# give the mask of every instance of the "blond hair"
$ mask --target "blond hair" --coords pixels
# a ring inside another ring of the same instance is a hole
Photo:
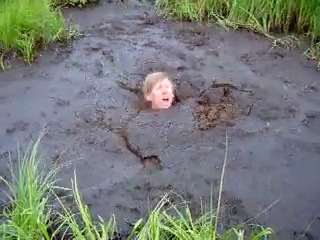
[[[146,95],[151,93],[154,86],[158,83],[162,81],[168,79],[173,85],[173,83],[169,76],[166,72],[155,72],[147,75],[143,84],[142,89],[144,94]]]

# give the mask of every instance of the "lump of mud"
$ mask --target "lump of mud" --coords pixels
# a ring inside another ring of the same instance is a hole
[[[139,14],[138,19],[142,21],[143,22],[139,23],[140,25],[149,26],[153,26],[159,23],[160,21],[160,20],[157,15],[149,15],[148,13],[144,15],[140,15]]]
[[[26,131],[29,125],[27,122],[21,121],[16,121],[18,122],[14,122],[11,127],[7,128],[6,131],[7,134],[11,134],[17,131]]]
[[[191,98],[198,97],[200,93],[200,89],[199,88],[188,81],[175,81],[176,89],[176,97],[178,101],[187,100],[185,99]]]
[[[229,126],[234,126],[236,117],[240,115],[240,107],[236,104],[229,88],[215,88],[209,93],[205,93],[198,102],[199,105],[196,107],[195,114],[196,118],[198,122],[199,129],[206,130],[215,127],[219,125],[228,127]]]
[[[206,45],[208,43],[209,39],[209,37],[207,33],[204,28],[201,28],[196,26],[193,28],[184,28],[179,31],[178,32],[178,39],[179,39],[186,44],[193,46],[197,46],[197,47]]]
[[[281,119],[289,119],[295,117],[297,112],[296,108],[294,104],[286,103],[284,102],[280,104],[276,104],[269,101],[260,101],[256,108],[257,109],[256,114],[256,116],[260,119],[264,121],[275,121]]]
[[[112,118],[105,113],[103,112],[94,111],[96,112],[84,112],[76,113],[76,117],[84,122],[89,124],[93,127],[97,127],[97,128],[110,130],[112,128],[111,124],[112,122]]]
[[[313,129],[318,129],[320,125],[320,120],[319,122],[320,115],[320,111],[309,111],[305,113],[306,118],[302,120],[302,123],[307,127]]]
[[[222,204],[221,211],[222,209],[221,215],[223,216],[222,219],[223,224],[226,228],[227,229],[240,223],[245,219],[249,217],[248,216],[245,210],[242,200],[226,192],[222,192],[222,198],[221,200]]]
[[[161,160],[159,159],[157,155],[150,155],[152,156],[143,157],[142,159],[143,167],[147,169],[155,169],[162,170],[163,168],[162,163],[161,165]]]
[[[202,130],[210,129],[219,125],[226,126],[234,126],[235,124],[234,119],[236,118],[238,110],[236,106],[232,104],[228,103],[219,103],[221,104],[201,105],[196,109],[196,116],[198,120],[199,128]]]

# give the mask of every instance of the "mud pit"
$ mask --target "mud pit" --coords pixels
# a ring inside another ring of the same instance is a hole
[[[230,139],[224,190],[228,216],[226,222],[232,223],[258,215],[257,221],[273,227],[278,233],[279,239],[293,239],[302,232],[312,223],[309,231],[316,240],[320,238],[319,232],[320,194],[318,170],[320,166],[320,114],[319,73],[299,53],[276,49],[269,51],[271,43],[259,36],[244,32],[230,32],[189,23],[182,24],[158,19],[149,4],[131,2],[124,8],[114,3],[103,3],[89,10],[68,10],[67,15],[82,26],[85,36],[68,49],[56,49],[44,52],[37,63],[28,68],[17,61],[10,71],[0,73],[0,126],[1,174],[9,174],[6,165],[9,151],[15,151],[18,141],[25,144],[37,137],[45,125],[48,132],[42,142],[42,150],[48,165],[59,165],[62,169],[60,176],[62,185],[68,185],[76,168],[80,188],[93,213],[106,217],[115,211],[121,228],[125,231],[129,228],[124,219],[132,221],[144,215],[149,207],[168,191],[173,189],[195,204],[195,210],[201,199],[210,197],[211,185],[217,187],[225,151],[225,127]],[[138,86],[148,72],[155,70],[166,70],[177,80],[179,101],[170,110],[158,112],[138,111],[137,107],[138,98],[136,92],[120,87],[119,81],[133,88]],[[213,84],[227,84],[219,87]],[[125,130],[125,138],[120,133]]]

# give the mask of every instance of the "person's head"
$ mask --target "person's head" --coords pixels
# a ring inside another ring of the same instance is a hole
[[[156,72],[147,75],[143,86],[143,93],[146,101],[150,102],[153,109],[161,109],[168,108],[172,105],[174,98],[174,86],[168,74],[164,72]]]

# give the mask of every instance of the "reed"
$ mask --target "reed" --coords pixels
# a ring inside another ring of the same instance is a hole
[[[294,0],[290,1],[284,0],[156,0],[156,5],[161,14],[177,18],[181,20],[198,21],[207,21],[214,20],[226,27],[241,28],[246,28],[263,34],[272,38],[272,34],[281,33],[286,35],[294,33],[304,37],[310,38],[312,43],[308,52],[311,52],[310,58],[318,60],[320,65],[319,48],[317,44],[320,40],[320,0]]]

